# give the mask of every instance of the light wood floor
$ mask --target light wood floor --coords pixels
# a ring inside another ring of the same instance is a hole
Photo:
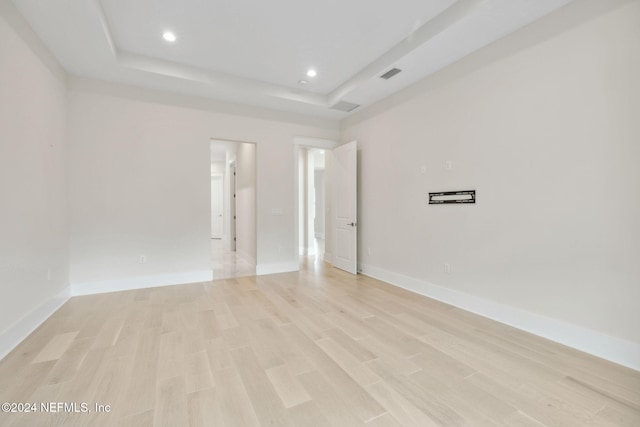
[[[486,319],[363,276],[354,277],[323,265],[296,273],[254,277],[73,298],[0,363],[0,402],[70,402],[111,405],[111,413],[0,414],[0,426],[97,426],[101,425],[160,426],[498,426],[640,426],[640,373],[595,358]]]

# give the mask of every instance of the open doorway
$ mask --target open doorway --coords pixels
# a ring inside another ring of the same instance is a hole
[[[357,274],[357,193],[357,140],[338,146],[334,141],[303,137],[295,137],[294,142],[295,198],[297,202],[298,212],[296,216],[295,242],[299,247],[301,267],[311,267],[315,270],[323,265],[323,261],[353,274]]]
[[[302,257],[308,257],[316,261],[325,261],[326,216],[327,204],[326,163],[325,150],[321,148],[305,147],[300,147],[298,154],[298,220],[299,252]]]
[[[328,229],[329,212],[331,207],[330,190],[327,168],[328,164],[327,151],[323,145],[330,147],[332,143],[328,141],[310,141],[318,146],[304,145],[306,142],[296,144],[297,186],[298,214],[297,242],[299,250],[300,261],[308,267],[313,266],[318,267],[325,261],[330,261],[331,254],[327,251]]]
[[[211,166],[211,244],[213,279],[233,278],[255,274],[256,258],[256,145],[251,143],[217,140],[210,140]]]

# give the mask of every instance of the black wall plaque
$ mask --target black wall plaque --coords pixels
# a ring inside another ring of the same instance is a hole
[[[475,190],[471,190],[467,191],[461,191],[439,192],[429,193],[429,204],[450,204],[471,203],[475,203],[476,197]]]

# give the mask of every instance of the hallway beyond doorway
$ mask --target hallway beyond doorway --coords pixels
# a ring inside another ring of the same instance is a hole
[[[256,146],[252,143],[211,139],[210,144],[211,184],[211,267],[214,280],[254,275],[256,270]]]
[[[241,258],[235,251],[231,251],[226,248],[221,239],[211,239],[212,253],[213,280],[224,279],[247,276],[255,275],[256,271],[255,265]]]

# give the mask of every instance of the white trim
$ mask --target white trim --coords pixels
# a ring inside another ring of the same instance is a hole
[[[147,276],[135,277],[111,280],[81,283],[76,283],[71,285],[71,296],[89,295],[130,290],[194,283],[212,281],[213,279],[213,274],[212,270],[206,270],[204,271],[198,271]]]
[[[331,252],[329,252],[325,251],[323,255],[323,260],[328,263],[333,263],[333,257]]]
[[[71,296],[70,287],[66,287],[62,292],[46,300],[0,334],[0,361],[22,342],[26,338],[63,305]]]
[[[264,275],[282,273],[288,272],[299,271],[299,263],[294,261],[295,262],[282,262],[263,264],[258,264],[256,267],[256,275]]]
[[[331,150],[338,145],[338,141],[317,138],[311,137],[303,137],[297,136],[293,138],[295,146],[302,146],[310,148],[314,148],[326,150]]]
[[[528,311],[436,285],[414,278],[365,264],[360,266],[363,274],[405,289],[446,303],[565,345],[624,366],[640,371],[640,344],[625,340],[560,320],[547,317]]]

